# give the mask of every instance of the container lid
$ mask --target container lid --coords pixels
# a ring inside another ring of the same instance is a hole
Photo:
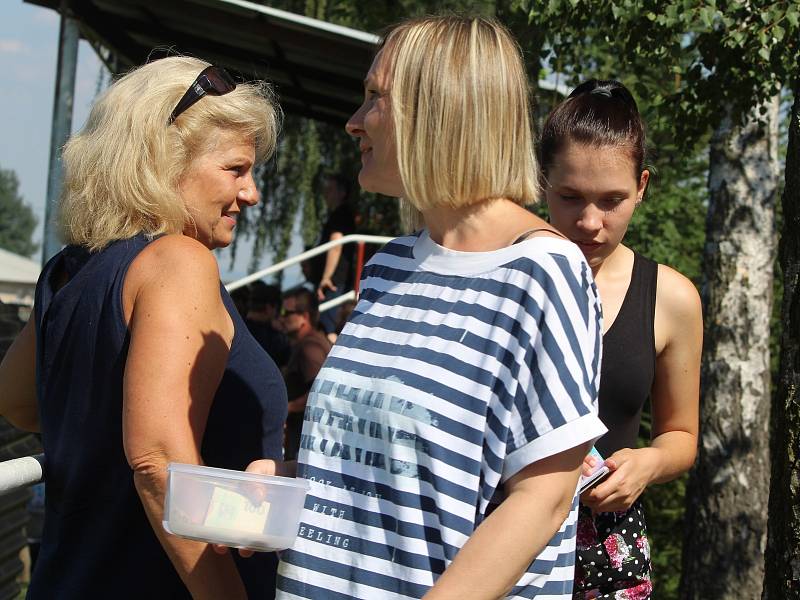
[[[273,476],[228,469],[180,463],[170,462],[167,467],[168,471],[210,477],[265,483],[271,485],[277,485],[308,490],[310,486],[307,479],[278,476]]]

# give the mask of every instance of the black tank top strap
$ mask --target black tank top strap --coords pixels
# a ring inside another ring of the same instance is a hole
[[[536,228],[528,230],[524,232],[519,236],[515,240],[512,244],[513,245],[517,244],[526,240],[535,233],[539,232],[544,231],[555,234],[562,238],[567,239],[564,235],[554,229],[545,227],[543,228]]]
[[[657,288],[658,263],[638,254],[634,253],[634,261],[639,263],[640,274],[637,279],[643,290],[642,294],[643,312],[653,326],[648,329],[653,335],[653,355],[655,358],[655,339],[654,332]]]

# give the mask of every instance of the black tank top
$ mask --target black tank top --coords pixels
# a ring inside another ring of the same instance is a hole
[[[46,491],[45,521],[41,548],[28,593],[28,599],[81,599],[86,598],[145,599],[190,598],[151,528],[133,483],[132,472],[124,455],[122,435],[122,382],[130,338],[122,308],[122,287],[130,264],[150,241],[142,235],[114,242],[101,252],[91,253],[80,247],[69,246],[44,267],[36,289],[37,394],[45,455]],[[221,293],[235,330],[226,368],[212,405],[202,443],[202,455],[207,465],[242,470],[254,458],[281,458],[282,431],[287,409],[286,392],[279,369],[251,336],[223,287]],[[258,553],[239,568],[251,597],[272,598],[276,566],[275,553]],[[53,278],[65,270],[70,280],[59,290]]]
[[[608,457],[618,450],[624,448],[635,448],[643,407],[650,394],[654,378],[656,361],[654,323],[658,264],[635,253],[630,283],[618,315],[608,331],[603,335],[603,349],[599,395],[599,417],[609,430],[595,445],[603,457]]]

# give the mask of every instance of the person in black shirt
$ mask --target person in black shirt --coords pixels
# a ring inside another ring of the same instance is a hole
[[[548,117],[541,131],[540,154],[545,195],[552,224],[580,247],[591,269],[603,306],[603,334],[601,375],[598,400],[600,417],[609,431],[594,444],[612,473],[601,483],[582,494],[578,525],[574,598],[580,600],[625,597],[650,598],[653,589],[650,574],[650,549],[640,495],[651,484],[668,482],[686,472],[694,462],[697,447],[702,320],[700,298],[692,282],[672,268],[643,257],[624,244],[624,236],[634,214],[644,198],[650,176],[646,163],[645,127],[632,94],[618,81],[589,80],[576,88]],[[649,400],[652,408],[652,438],[649,447],[636,447],[643,405]],[[587,467],[596,465],[596,459],[587,457]]]
[[[281,290],[276,286],[267,284],[262,281],[256,280],[248,286],[249,307],[245,320],[248,330],[279,367],[285,366],[288,360],[291,349],[288,338],[284,332],[276,326],[279,316],[281,304]]]
[[[320,233],[319,245],[354,233],[355,227],[354,214],[347,201],[350,193],[350,182],[342,175],[331,175],[326,178],[324,189],[324,195],[329,215]],[[346,245],[331,248],[318,263],[319,280],[312,282],[316,288],[318,300],[322,302],[338,297],[352,288],[353,274],[353,245]],[[319,322],[320,327],[327,334],[335,333],[337,309],[333,309],[320,313]]]
[[[293,460],[297,458],[306,404],[311,387],[331,348],[328,338],[318,329],[318,304],[314,292],[305,288],[297,288],[286,293],[283,299],[281,314],[282,324],[291,342],[291,354],[283,372],[288,394],[288,413],[285,430],[284,451],[284,460]]]

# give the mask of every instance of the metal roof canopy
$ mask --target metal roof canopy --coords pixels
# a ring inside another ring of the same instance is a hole
[[[79,28],[81,36],[92,44],[112,71],[121,72],[154,58],[177,52],[194,56],[225,67],[247,79],[264,79],[274,84],[284,112],[342,125],[361,103],[364,74],[368,68],[379,38],[374,35],[243,0],[69,0],[23,0],[29,3],[57,10],[65,4]],[[109,50],[113,56],[102,56],[101,47]]]

